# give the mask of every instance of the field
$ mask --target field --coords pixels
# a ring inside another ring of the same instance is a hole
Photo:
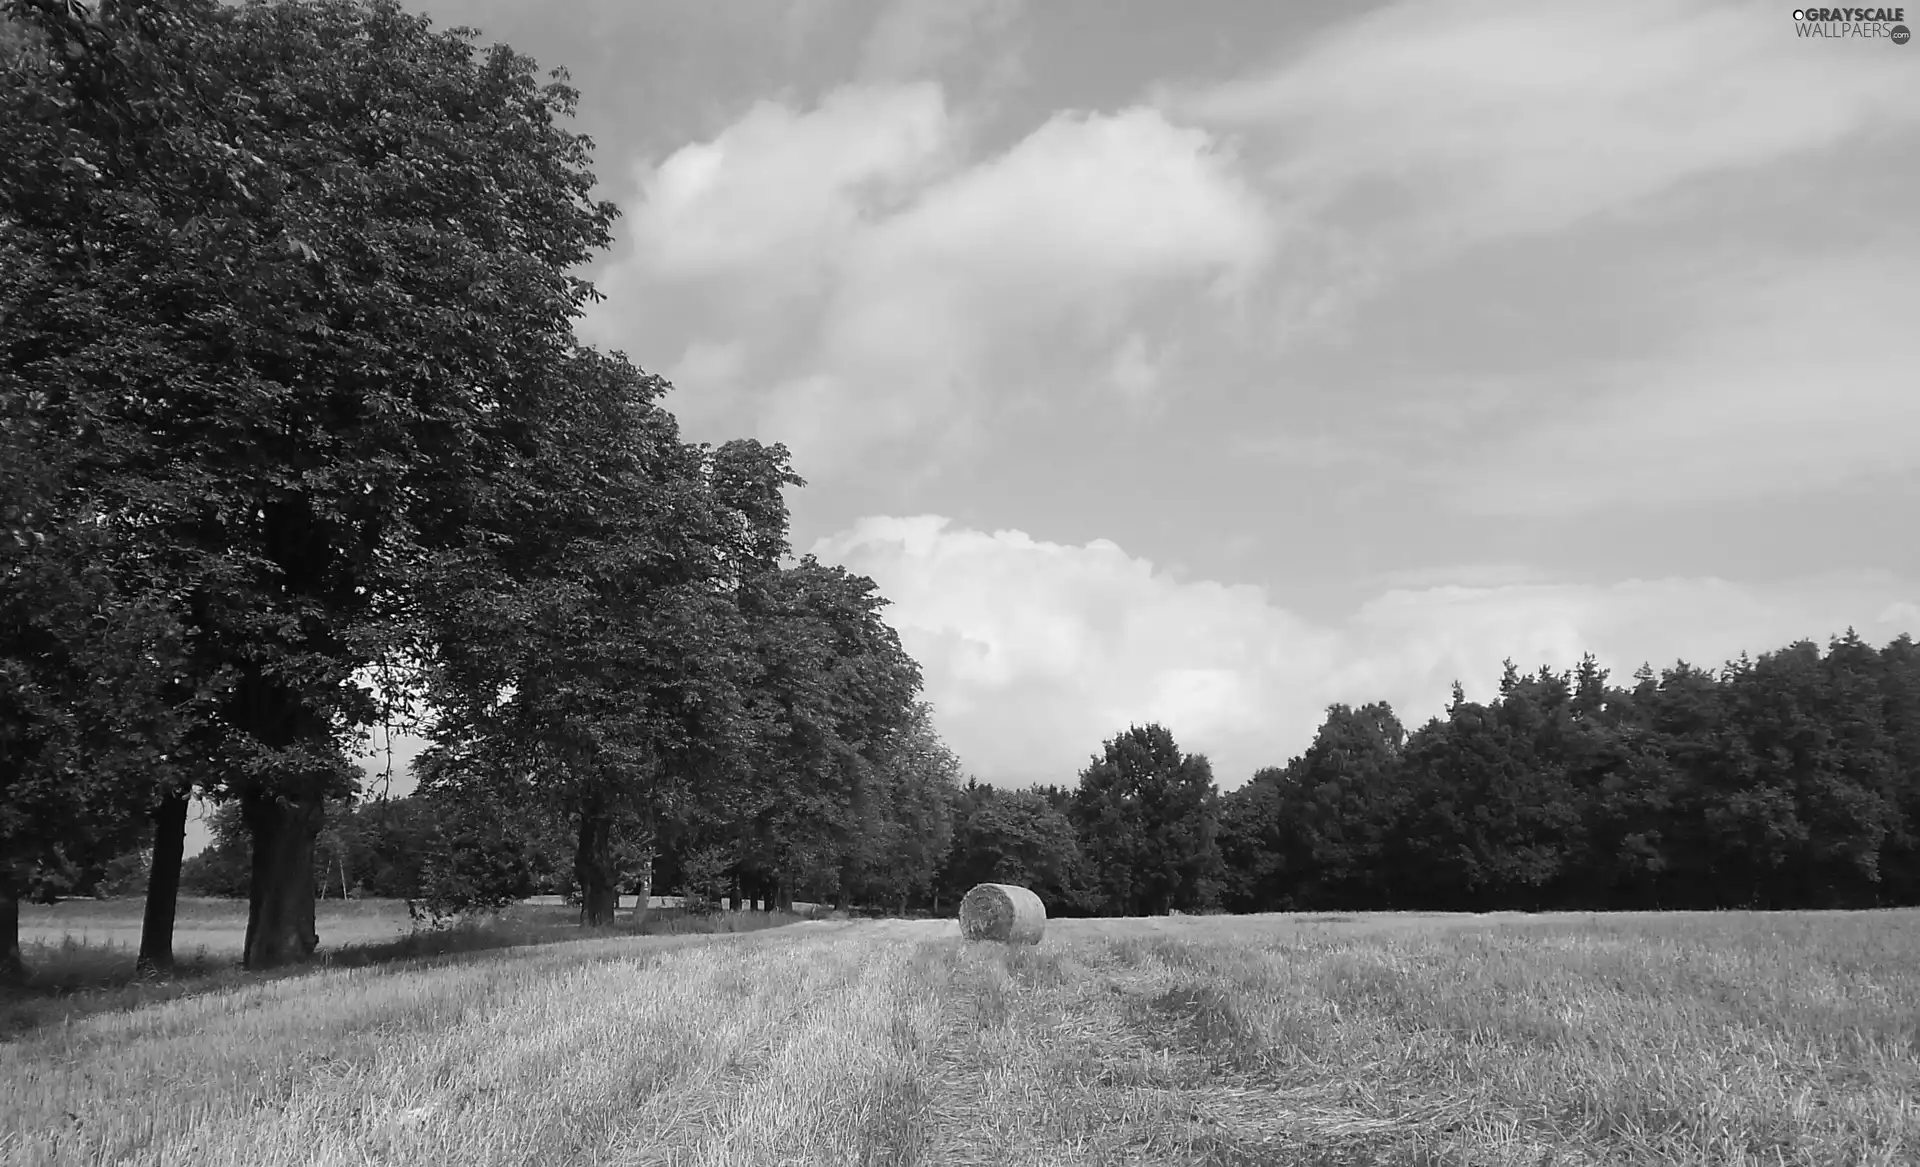
[[[21,941],[27,948],[80,947],[102,950],[102,956],[119,949],[129,966],[136,954],[141,930],[141,902],[126,900],[69,900],[53,905],[21,904]],[[219,962],[238,959],[245,938],[246,908],[241,901],[184,897],[179,900],[174,939],[175,954],[183,959]],[[389,942],[410,933],[414,927],[402,900],[368,899],[364,900],[320,900],[316,905],[317,928],[324,950]],[[569,925],[577,919],[575,910],[562,906],[557,896],[527,901],[515,914],[523,921]],[[623,912],[632,908],[632,895],[620,897]],[[676,897],[654,897],[653,903],[679,903]]]
[[[141,903],[136,900],[71,900],[52,905],[21,904],[21,937],[23,946],[82,945],[92,948],[126,948],[130,954],[137,949],[141,928]],[[235,957],[240,953],[245,931],[245,905],[236,901],[183,898],[179,901],[174,940],[176,954],[187,957],[204,949],[210,957]],[[407,932],[411,927],[403,904],[391,900],[331,901],[317,903],[318,930],[327,946],[392,939]]]
[[[253,979],[133,1009],[101,1011],[19,1032],[0,1052],[0,1162],[275,1164],[1360,1164],[1908,1164],[1920,1162],[1920,911],[1856,913],[1548,916],[1189,917],[1118,921],[1054,921],[1036,949],[964,944],[953,921],[808,922],[736,936],[617,936]]]

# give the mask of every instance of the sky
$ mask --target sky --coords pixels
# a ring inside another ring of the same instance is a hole
[[[1911,348],[1920,287],[1920,44],[1798,35],[1790,6],[1716,2],[1274,4],[1261,0],[937,0],[407,1],[407,7],[570,71],[603,196],[621,206],[616,245],[587,272],[607,298],[580,322],[581,337],[673,382],[666,401],[690,439],[783,441],[808,485],[790,493],[795,548],[873,578],[966,772],[998,785],[1073,781],[1104,741],[1131,725],[1160,721],[1230,789],[1305,749],[1330,702],[1388,701],[1411,729],[1441,712],[1456,678],[1473,700],[1493,697],[1503,660],[1564,670],[1589,650],[1622,682],[1643,662],[1711,665],[1853,628],[1877,645],[1920,624],[1920,382]]]

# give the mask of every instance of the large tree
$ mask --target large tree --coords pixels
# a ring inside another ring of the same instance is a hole
[[[1478,908],[1509,905],[1537,907],[1566,872],[1579,827],[1578,806],[1563,764],[1550,747],[1553,720],[1565,715],[1569,697],[1565,680],[1547,674],[1524,679],[1508,661],[1501,684],[1502,699],[1488,706],[1468,701],[1457,684],[1445,721],[1433,720],[1411,736],[1403,752],[1406,810],[1401,826],[1410,885],[1421,889],[1419,906]]]
[[[904,913],[909,904],[928,899],[953,835],[953,803],[959,787],[960,761],[937,735],[929,703],[918,702],[908,722],[888,736],[875,767],[865,816],[858,826],[857,868],[849,892],[871,902],[885,903]]]
[[[477,57],[466,30],[440,33],[390,0],[224,5],[207,0],[157,4],[8,0],[8,11],[48,44],[0,95],[0,155],[22,161],[0,172],[0,212],[15,251],[29,253],[1,314],[7,359],[68,431],[86,434],[71,471],[126,538],[144,541],[161,590],[179,605],[190,628],[190,676],[223,679],[214,732],[224,763],[211,792],[239,800],[252,837],[254,870],[245,961],[252,968],[305,958],[314,947],[312,849],[325,801],[352,784],[345,748],[374,709],[356,674],[410,646],[407,598],[432,550],[461,543],[478,492],[521,454],[524,426],[568,407],[572,319],[592,290],[569,272],[609,242],[614,208],[589,199],[588,141],[558,125],[577,97],[564,83],[537,84],[532,62],[501,45]]]
[[[678,817],[702,794],[729,755],[745,658],[744,620],[734,603],[734,565],[747,555],[743,525],[711,486],[712,452],[680,441],[673,418],[654,403],[665,384],[612,357],[582,350],[570,369],[572,408],[525,428],[528,456],[488,487],[468,544],[445,555],[423,590],[434,630],[428,652],[439,718],[433,734],[461,763],[444,773],[474,781],[476,793],[517,781],[546,811],[567,817],[576,830],[575,877],[585,924],[610,923],[621,878],[621,834],[645,849],[661,820]],[[784,474],[785,453],[777,450],[773,461]]]
[[[1105,743],[1104,750],[1081,774],[1072,814],[1085,856],[1099,884],[1108,913],[1122,915],[1164,914],[1171,909],[1190,910],[1211,906],[1217,898],[1222,870],[1217,840],[1219,800],[1206,756],[1182,753],[1165,726],[1135,726]]]
[[[159,787],[154,775],[170,772],[167,751],[182,731],[170,700],[170,663],[179,652],[180,627],[166,605],[125,589],[135,569],[99,512],[62,487],[56,461],[66,442],[50,442],[38,410],[44,399],[0,364],[0,980],[21,977],[17,903],[31,888],[51,886],[50,876],[86,869],[127,851],[142,834]]]
[[[971,887],[987,881],[1024,885],[1040,896],[1050,915],[1080,915],[1101,910],[1102,900],[1081,851],[1075,828],[1066,811],[1052,803],[1044,789],[999,790],[971,779],[954,793],[952,840],[936,878],[934,908],[952,910]]]
[[[1880,650],[1880,708],[1893,756],[1891,800],[1897,812],[1896,828],[1888,837],[1881,859],[1883,903],[1920,903],[1920,649],[1905,633]]]
[[[844,898],[870,850],[873,835],[864,824],[885,813],[887,794],[884,767],[896,738],[912,724],[921,682],[919,669],[880,614],[886,603],[872,580],[805,556],[796,565],[756,576],[743,596],[753,657],[752,679],[745,692],[743,742],[730,808],[746,861],[773,881],[775,902],[790,903],[796,886],[805,885],[818,894]]]

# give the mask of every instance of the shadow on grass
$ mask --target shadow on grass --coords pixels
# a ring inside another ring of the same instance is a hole
[[[135,951],[127,945],[90,943],[70,936],[57,943],[26,943],[22,949],[30,972],[24,985],[0,988],[0,1041],[18,1040],[41,1028],[104,1012],[127,1011],[173,1000],[321,970],[400,964],[429,966],[459,960],[467,955],[520,947],[623,937],[721,935],[761,931],[801,921],[807,916],[784,912],[725,912],[703,917],[688,916],[675,909],[655,909],[641,923],[625,916],[609,927],[581,926],[575,909],[550,905],[520,905],[496,916],[460,921],[444,928],[420,927],[390,940],[352,943],[330,949],[322,947],[309,963],[268,970],[245,971],[231,952],[211,953],[204,947],[177,956],[172,971],[141,976],[135,972]]]

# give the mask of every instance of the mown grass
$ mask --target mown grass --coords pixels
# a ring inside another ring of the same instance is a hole
[[[743,937],[625,937],[480,953],[444,961],[327,969],[44,1028],[0,1048],[0,1161],[25,1163],[928,1164],[1904,1164],[1920,1162],[1920,911],[1857,913],[1303,919],[1272,917],[1056,922],[1035,949],[963,944],[953,922],[814,923]]]

